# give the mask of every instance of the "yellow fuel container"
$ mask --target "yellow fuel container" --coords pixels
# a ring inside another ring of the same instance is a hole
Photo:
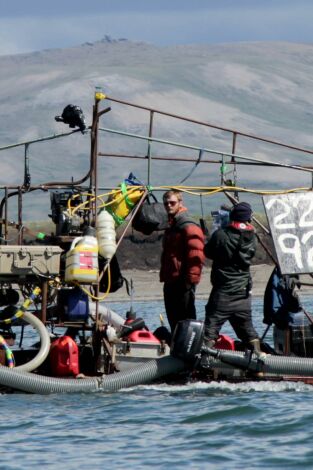
[[[109,197],[107,202],[113,202],[106,206],[106,210],[112,215],[117,226],[122,224],[128,215],[135,206],[140,199],[144,191],[141,186],[133,186],[135,185],[126,186],[125,182],[123,182],[120,189],[113,191]]]
[[[90,284],[98,282],[98,243],[96,237],[92,236],[82,236],[74,239],[69,250],[66,254],[65,282],[72,282],[74,281],[85,284]]]

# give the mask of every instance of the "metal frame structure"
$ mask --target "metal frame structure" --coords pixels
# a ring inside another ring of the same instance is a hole
[[[151,143],[156,142],[174,146],[178,148],[186,148],[218,157],[213,159],[201,158],[201,164],[218,164],[263,166],[289,168],[313,174],[313,166],[297,165],[292,165],[240,155],[236,153],[239,137],[269,144],[294,151],[302,154],[313,155],[313,150],[288,144],[256,135],[198,120],[140,105],[106,96],[107,101],[142,110],[147,112],[149,116],[149,131],[148,136],[143,136],[120,131],[99,126],[100,118],[112,108],[108,107],[101,110],[99,107],[101,100],[96,99],[93,108],[93,121],[90,130],[90,163],[88,173],[76,181],[52,181],[44,182],[38,185],[32,185],[30,181],[29,164],[29,152],[30,146],[39,142],[62,138],[80,131],[78,130],[62,133],[1,147],[0,152],[18,147],[24,147],[24,180],[22,184],[0,186],[4,194],[0,203],[0,235],[2,243],[6,244],[8,236],[8,204],[11,197],[18,196],[18,210],[16,228],[19,232],[18,241],[21,245],[23,238],[23,198],[25,194],[38,190],[42,191],[54,189],[82,187],[89,180],[89,189],[96,197],[99,189],[98,184],[98,173],[97,169],[99,157],[115,158],[142,159],[147,161],[147,182],[149,186],[151,179],[151,168],[153,160],[197,163],[197,158],[189,158],[178,156],[173,157],[165,156],[152,156]],[[229,153],[217,150],[179,143],[153,137],[154,133],[156,115],[164,116],[205,127],[221,131],[231,136],[231,149]],[[137,139],[145,140],[147,144],[147,151],[145,155],[120,154],[103,152],[98,149],[98,142],[99,132],[121,135]],[[94,208],[92,216],[96,218],[96,212]]]
[[[18,147],[24,147],[24,182],[19,185],[5,185],[0,187],[4,194],[0,204],[0,243],[8,245],[8,236],[9,224],[18,230],[18,244],[22,244],[25,228],[23,222],[23,197],[29,193],[37,190],[42,191],[57,189],[77,188],[81,190],[87,190],[92,197],[93,202],[90,206],[88,217],[89,222],[96,224],[97,212],[95,203],[99,190],[98,181],[98,157],[140,159],[147,161],[147,181],[149,186],[151,179],[152,160],[191,162],[196,164],[199,159],[195,159],[177,156],[153,156],[150,145],[154,142],[165,144],[179,148],[189,149],[220,158],[201,158],[201,164],[244,165],[279,167],[308,172],[313,176],[313,167],[309,166],[292,165],[268,160],[261,160],[254,157],[240,155],[236,153],[239,137],[256,141],[263,142],[299,153],[313,156],[313,150],[299,147],[221,126],[167,112],[102,95],[99,100],[96,93],[92,115],[92,124],[89,129],[90,135],[90,157],[89,168],[86,174],[78,180],[64,181],[52,181],[44,182],[38,185],[32,185],[29,168],[29,150],[30,146],[40,142],[67,137],[80,130],[75,130],[1,147],[0,152]],[[218,130],[231,136],[231,152],[227,152],[161,139],[154,137],[155,121],[155,115],[160,115],[205,127]],[[100,119],[112,109],[108,106],[100,110],[100,104],[103,98],[110,103],[115,103],[147,112],[149,119],[149,129],[148,136],[144,136],[102,127],[100,127]],[[105,153],[98,149],[99,132],[103,132],[147,141],[147,151],[145,155],[140,155]],[[9,199],[15,196],[17,197],[17,223],[9,223],[8,218]],[[42,320],[46,320],[47,292],[47,285],[43,280],[42,289],[43,296],[42,309]],[[126,225],[120,238],[119,243],[121,242],[146,195],[146,192]],[[233,203],[236,199],[236,191],[233,197],[228,189],[225,194]],[[275,256],[264,246],[270,257],[275,261]],[[264,232],[269,233],[267,229],[255,219]],[[59,237],[59,242],[70,241],[65,237]],[[221,176],[221,186],[225,183]],[[96,297],[99,292],[96,288]]]

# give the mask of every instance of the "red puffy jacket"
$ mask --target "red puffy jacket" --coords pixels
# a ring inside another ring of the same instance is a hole
[[[165,232],[163,242],[163,251],[161,257],[160,281],[168,283],[181,278],[184,282],[192,284],[198,284],[200,280],[202,268],[204,261],[204,237],[201,228],[184,212],[179,212],[173,219],[169,228]]]

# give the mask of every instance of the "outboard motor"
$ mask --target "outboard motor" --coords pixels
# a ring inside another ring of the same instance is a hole
[[[183,360],[185,362],[193,362],[198,354],[200,353],[203,341],[204,333],[204,323],[200,321],[192,320],[185,320],[178,322],[174,331],[171,347],[171,355],[176,358]]]

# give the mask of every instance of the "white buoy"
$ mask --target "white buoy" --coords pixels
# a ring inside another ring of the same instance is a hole
[[[105,210],[101,210],[97,216],[97,225],[96,229],[99,249],[99,252],[101,256],[108,260],[112,258],[116,251],[116,240],[115,223],[113,217]]]

